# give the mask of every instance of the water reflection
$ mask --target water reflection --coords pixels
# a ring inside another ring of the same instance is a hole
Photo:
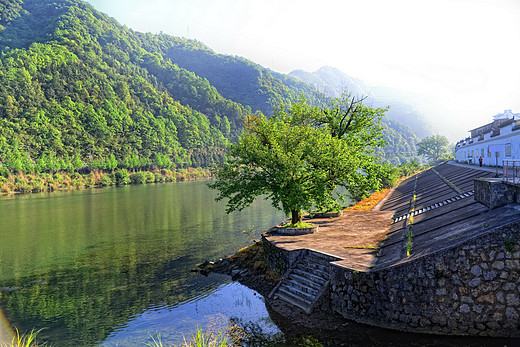
[[[104,340],[118,328],[152,308],[175,307],[212,292],[224,282],[222,278],[206,278],[188,271],[197,263],[229,254],[248,243],[247,236],[241,232],[253,225],[262,230],[278,222],[283,217],[265,201],[260,201],[247,211],[226,216],[223,204],[214,202],[215,193],[207,189],[205,182],[192,182],[180,184],[150,185],[59,193],[42,196],[0,199],[0,288],[9,288],[0,292],[0,305],[13,325],[22,330],[43,329],[41,337],[57,345],[91,346]],[[193,321],[190,316],[178,319]]]
[[[103,342],[102,346],[142,346],[142,341],[146,341],[153,335],[160,334],[162,341],[168,345],[172,343],[179,344],[183,342],[184,338],[189,339],[197,326],[203,327],[208,332],[217,334],[224,330],[236,336],[243,322],[255,326],[256,330],[267,336],[277,335],[281,332],[270,319],[262,297],[255,292],[237,283],[227,283],[220,286],[212,292],[195,300],[177,305],[152,308],[136,316],[123,326],[118,328],[108,339]]]

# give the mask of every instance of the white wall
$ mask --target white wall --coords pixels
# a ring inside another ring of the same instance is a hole
[[[500,129],[500,135],[492,138],[490,137],[491,133],[485,133],[484,140],[478,141],[478,138],[473,138],[473,143],[461,146],[456,148],[456,160],[459,162],[468,162],[472,158],[472,164],[477,165],[479,164],[478,160],[483,150],[483,165],[493,166],[497,163],[494,151],[488,156],[488,146],[494,144],[506,145],[510,144],[511,148],[511,156],[506,156],[506,153],[502,150],[499,152],[498,165],[502,166],[503,160],[520,160],[520,130],[511,131],[515,123],[506,126]]]

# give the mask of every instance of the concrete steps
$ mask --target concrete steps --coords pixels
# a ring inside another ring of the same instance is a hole
[[[298,307],[309,315],[318,301],[322,296],[328,287],[329,279],[328,266],[328,262],[307,252],[302,254],[293,266],[284,275],[282,279],[269,295],[272,298],[278,298],[288,303]]]

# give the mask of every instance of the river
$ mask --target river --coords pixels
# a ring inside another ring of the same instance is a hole
[[[206,182],[183,182],[23,195],[0,198],[0,340],[12,326],[21,331],[40,330],[39,337],[55,346],[143,346],[159,333],[164,345],[179,344],[191,337],[197,328],[215,332],[227,330],[234,336],[249,336],[264,345],[269,341],[278,343],[291,340],[277,324],[288,324],[278,317],[276,323],[272,320],[262,297],[257,293],[223,275],[213,274],[207,277],[189,271],[198,263],[228,255],[251,242],[248,235],[241,232],[254,226],[256,237],[264,230],[280,222],[285,216],[272,207],[269,201],[257,200],[249,209],[226,215],[224,202],[215,202],[216,192],[207,188]],[[447,338],[401,333],[349,323],[342,335],[346,345],[407,346],[418,345],[504,345],[511,341],[487,339]]]
[[[159,332],[164,343],[180,343],[199,327],[214,331],[223,330],[233,324],[254,325],[268,335],[280,334],[278,328],[270,320],[262,298],[254,292],[222,275],[203,276],[189,271],[198,263],[208,259],[218,259],[250,243],[249,236],[241,232],[254,226],[256,234],[281,221],[283,214],[272,207],[268,201],[259,200],[242,212],[226,214],[224,202],[215,202],[216,192],[208,189],[205,182],[192,182],[120,187],[6,197],[0,199],[0,306],[11,325],[22,331],[43,328],[39,336],[56,346],[141,346]]]

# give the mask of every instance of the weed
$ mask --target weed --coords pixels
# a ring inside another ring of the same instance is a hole
[[[511,253],[514,251],[516,245],[516,241],[517,242],[515,238],[509,238],[505,240],[504,241],[504,246],[507,251]]]
[[[35,331],[33,329],[30,333],[26,334],[20,334],[18,330],[16,328],[15,335],[10,343],[9,342],[5,343],[5,342],[0,343],[0,347],[31,347],[44,346],[47,344],[39,344],[36,342],[36,338],[37,334],[42,330]]]
[[[185,340],[183,345],[180,346],[185,347],[226,347],[231,345],[228,340],[228,338],[221,333],[216,336],[210,333],[204,332],[202,329],[198,328],[197,329],[193,336],[192,334],[192,338],[189,342]],[[152,347],[167,347],[163,343],[160,334],[155,335],[151,336],[151,341],[144,343],[145,346]],[[172,347],[175,345],[170,345]]]
[[[406,280],[408,284],[413,285],[414,285],[415,280],[414,277],[410,276],[412,277],[410,277]]]
[[[250,239],[254,242],[256,242],[256,240],[254,236],[254,225],[252,226],[247,230],[243,230],[242,232],[248,235]]]
[[[444,270],[440,269],[435,269],[434,271],[434,275],[436,279],[444,278],[448,278],[449,276]]]
[[[363,277],[363,273],[359,272],[361,271],[356,270],[354,271],[353,272],[354,278],[357,280],[361,280]]]
[[[376,250],[379,248],[371,245],[367,245],[369,246],[345,246],[345,248],[356,249],[369,249]]]

